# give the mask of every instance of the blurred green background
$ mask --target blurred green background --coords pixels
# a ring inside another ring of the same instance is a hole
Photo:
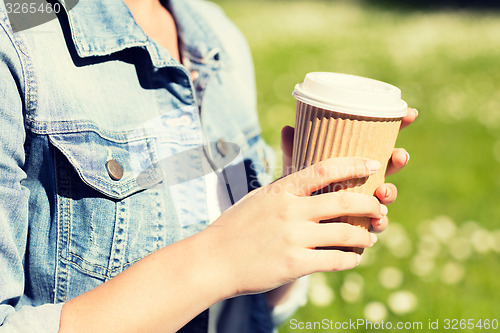
[[[371,321],[401,322],[412,321],[423,322],[423,331],[428,331],[428,320],[438,320],[442,332],[445,319],[500,320],[500,167],[500,10],[464,7],[423,8],[416,5],[402,6],[396,2],[356,1],[217,1],[246,35],[251,48],[256,66],[259,112],[264,138],[279,152],[279,133],[282,126],[294,124],[295,101],[291,95],[294,85],[302,80],[308,71],[328,71],[355,74],[389,82],[401,88],[404,100],[419,110],[419,119],[399,135],[397,146],[406,148],[411,154],[410,164],[401,172],[387,180],[398,185],[399,197],[389,210],[391,225],[381,236],[375,247],[367,251],[361,265],[353,271],[313,275],[308,303],[292,317],[300,321],[346,321],[366,318]],[[287,321],[280,329],[281,333],[298,331]],[[464,331],[498,331],[484,328]]]

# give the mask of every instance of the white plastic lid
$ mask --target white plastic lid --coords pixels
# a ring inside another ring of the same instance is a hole
[[[407,104],[401,98],[401,92],[399,88],[384,82],[353,75],[327,72],[313,72],[307,74],[303,83],[297,84],[293,92],[293,96],[300,101],[316,107],[347,114],[371,117],[386,118],[398,118],[407,115]]]

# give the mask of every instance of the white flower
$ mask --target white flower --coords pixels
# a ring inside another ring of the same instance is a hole
[[[416,296],[412,292],[408,291],[400,291],[393,293],[389,296],[388,303],[390,310],[396,314],[401,315],[409,313],[415,310],[417,306],[418,301]]]
[[[441,245],[438,239],[432,235],[424,235],[420,237],[420,238],[418,246],[418,252],[420,255],[424,255],[428,257],[433,258],[437,257],[441,252]]]
[[[395,267],[389,267],[384,267],[380,272],[378,276],[379,282],[384,288],[389,289],[396,289],[400,287],[403,282],[403,272],[399,269]]]
[[[460,229],[459,233],[464,237],[469,238],[476,230],[480,228],[479,224],[475,221],[466,221],[460,227]]]
[[[472,251],[470,242],[465,238],[460,236],[450,240],[449,245],[448,244],[450,254],[454,259],[462,261],[467,259],[470,258]]]
[[[444,283],[449,284],[455,284],[459,282],[464,278],[465,274],[465,270],[464,266],[458,263],[454,262],[447,262],[443,267],[441,273],[441,278]]]
[[[411,269],[414,274],[421,277],[430,275],[432,272],[434,268],[434,263],[433,259],[425,256],[419,255],[418,255],[414,257],[413,258],[410,265],[411,265]]]
[[[487,230],[480,228],[475,231],[472,234],[470,239],[471,243],[475,250],[479,253],[486,253],[490,251],[490,250],[493,246],[494,240],[492,236]]]
[[[382,233],[381,233],[379,237],[382,243],[389,248],[392,254],[396,257],[401,258],[408,257],[411,253],[412,249],[412,245],[411,241],[407,235],[406,231],[402,225],[395,223],[390,223],[386,230]]]
[[[308,294],[310,302],[314,305],[318,307],[325,307],[331,304],[334,300],[334,291],[327,283],[326,276],[322,273],[319,273],[311,275],[311,281]]]
[[[371,322],[381,322],[381,321],[386,319],[387,315],[387,311],[386,307],[383,303],[379,302],[370,302],[365,306],[364,311],[364,315],[367,320]]]
[[[363,277],[359,274],[353,272],[346,275],[344,282],[341,287],[340,292],[341,297],[348,303],[353,303],[357,301],[361,298],[363,291],[364,281]]]
[[[456,229],[457,229],[455,224],[451,218],[447,216],[439,216],[430,224],[430,228],[433,235],[438,239],[443,242],[445,242],[454,237],[456,233]]]

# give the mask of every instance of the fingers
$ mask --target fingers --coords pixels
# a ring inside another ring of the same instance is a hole
[[[344,158],[331,158],[317,163],[311,166],[290,175],[282,179],[275,183],[288,189],[292,194],[300,196],[307,196],[316,191],[325,187],[331,183],[349,179],[360,178],[366,177],[377,172],[380,167],[380,161],[357,157]]]
[[[387,216],[384,216],[380,219],[372,219],[371,222],[371,231],[376,232],[374,233],[379,233],[383,231],[387,228],[389,222]]]
[[[396,200],[397,196],[397,189],[395,185],[390,183],[386,183],[381,185],[376,189],[375,194],[375,195],[379,200],[382,204],[387,205],[391,204]]]
[[[332,193],[326,193],[319,195],[297,199],[297,205],[302,205],[300,212],[302,218],[318,222],[319,221],[341,216],[364,216],[374,218],[380,218],[387,214],[387,207],[381,205],[379,201],[373,196],[355,193],[343,192],[334,192]]]
[[[375,192],[375,195],[380,201],[383,205],[388,205],[395,201],[397,197],[397,189],[394,184],[386,183],[378,187]],[[388,224],[388,219],[386,215],[379,219],[375,218],[371,219],[371,231],[378,233],[383,231],[387,228]]]
[[[282,176],[285,176],[291,173],[293,148],[294,128],[289,126],[282,127],[281,136],[281,144],[283,164],[283,169]]]
[[[311,225],[306,235],[307,238],[305,246],[311,248],[318,247],[337,246],[366,248],[371,246],[377,241],[377,237],[363,228],[346,223],[339,223],[334,222],[330,223],[323,223]]]
[[[386,176],[388,176],[397,172],[402,169],[402,168],[408,164],[410,157],[409,153],[404,149],[402,148],[397,148],[395,149],[394,149],[388,164],[387,170],[386,172]]]
[[[310,249],[304,254],[302,263],[303,267],[307,267],[307,270],[311,272],[340,271],[352,269],[360,263],[361,259],[361,255],[353,252],[346,252],[338,250],[318,250]]]
[[[408,112],[407,115],[402,118],[401,127],[400,125],[400,130],[406,127],[412,123],[418,116],[418,110],[414,108],[408,108]]]

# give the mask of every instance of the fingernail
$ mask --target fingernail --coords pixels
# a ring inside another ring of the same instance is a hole
[[[387,198],[391,195],[391,191],[390,187],[386,187],[384,195],[386,199]]]
[[[373,223],[374,226],[379,227],[382,225],[382,219],[377,219],[376,222]]]
[[[382,216],[386,216],[388,214],[388,210],[387,206],[381,204],[380,207],[381,205],[380,211]]]
[[[372,243],[373,244],[377,242],[378,238],[374,233],[370,233],[370,235]]]
[[[408,164],[409,160],[410,160],[410,156],[408,152],[405,152],[406,156],[405,163],[405,165]]]
[[[366,166],[371,174],[376,172],[380,169],[381,165],[381,163],[377,160],[367,160],[366,162]]]
[[[356,257],[357,261],[357,262],[356,266],[357,264],[358,266],[361,261],[361,255],[356,253],[357,259]]]
[[[415,111],[416,115],[417,117],[419,113],[417,109],[415,108],[412,109]]]

